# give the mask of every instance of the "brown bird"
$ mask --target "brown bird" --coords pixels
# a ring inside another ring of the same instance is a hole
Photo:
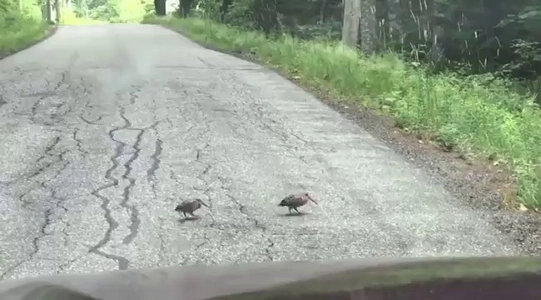
[[[187,200],[176,206],[175,211],[180,213],[180,212],[184,214],[185,218],[187,213],[191,215],[192,216],[197,217],[192,213],[203,206],[210,208],[207,204],[204,203],[201,199],[197,198],[197,199],[191,201]]]
[[[278,205],[278,206],[283,207],[288,207],[290,214],[292,209],[294,209],[297,213],[301,214],[300,213],[297,208],[302,206],[306,204],[309,200],[313,202],[317,205],[319,204],[307,193],[300,193],[298,194],[292,194],[285,197]]]

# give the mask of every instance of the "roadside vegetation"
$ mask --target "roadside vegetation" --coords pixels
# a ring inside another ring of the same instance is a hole
[[[104,24],[107,23],[106,21],[93,19],[83,15],[78,15],[72,10],[65,8],[61,10],[60,19],[60,24],[65,25],[70,25],[74,26],[79,25]]]
[[[326,39],[312,40],[303,40],[286,35],[268,38],[261,32],[217,22],[208,18],[179,18],[174,16],[158,17],[147,17],[145,22],[163,25],[182,32],[192,39],[228,52],[254,53],[262,63],[280,68],[305,84],[329,90],[333,96],[377,109],[394,117],[398,127],[438,143],[446,151],[457,151],[468,159],[480,159],[492,164],[506,166],[514,173],[518,187],[515,195],[508,195],[508,201],[519,199],[523,207],[537,208],[541,206],[541,170],[539,164],[541,156],[541,114],[534,94],[518,92],[510,81],[490,73],[469,75],[448,71],[433,73],[427,65],[414,60],[406,60],[391,51],[367,56],[343,47],[339,42]]]
[[[47,30],[49,26],[42,17],[40,7],[34,1],[26,0],[17,1],[11,0],[0,0],[0,58],[4,57],[27,47],[44,38],[48,34]]]
[[[69,5],[66,3],[63,4],[62,17],[62,23],[69,25],[81,25],[105,23],[140,23],[143,19],[148,10],[152,9],[154,3],[150,0],[76,0],[71,0]]]

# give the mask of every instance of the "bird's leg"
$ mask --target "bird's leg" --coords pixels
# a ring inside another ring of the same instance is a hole
[[[186,212],[183,212],[184,216],[185,219],[187,217]]]
[[[194,217],[195,217],[197,216],[192,213],[194,212],[189,212],[190,215]]]
[[[291,214],[291,212],[292,208],[290,207],[288,207],[289,211],[289,214]]]
[[[297,213],[301,214],[300,210],[299,212],[298,210],[295,206],[294,209]]]

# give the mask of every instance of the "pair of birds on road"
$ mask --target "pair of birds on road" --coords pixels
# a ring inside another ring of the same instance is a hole
[[[305,193],[291,194],[282,199],[278,206],[281,207],[288,207],[290,215],[292,210],[295,210],[298,214],[302,213],[297,209],[304,205],[309,201],[311,201],[317,205],[319,204],[313,199],[309,193],[303,192]],[[206,204],[199,198],[191,201],[189,200],[184,201],[180,204],[176,206],[175,211],[179,213],[183,213],[185,218],[187,217],[187,213],[194,217],[195,217],[194,212],[199,209],[203,206],[211,208]]]

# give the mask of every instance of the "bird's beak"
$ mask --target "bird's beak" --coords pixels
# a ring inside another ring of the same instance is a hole
[[[211,208],[209,206],[202,201],[199,202],[204,206],[208,208]]]
[[[317,205],[320,205],[309,195],[308,194],[308,198]]]

